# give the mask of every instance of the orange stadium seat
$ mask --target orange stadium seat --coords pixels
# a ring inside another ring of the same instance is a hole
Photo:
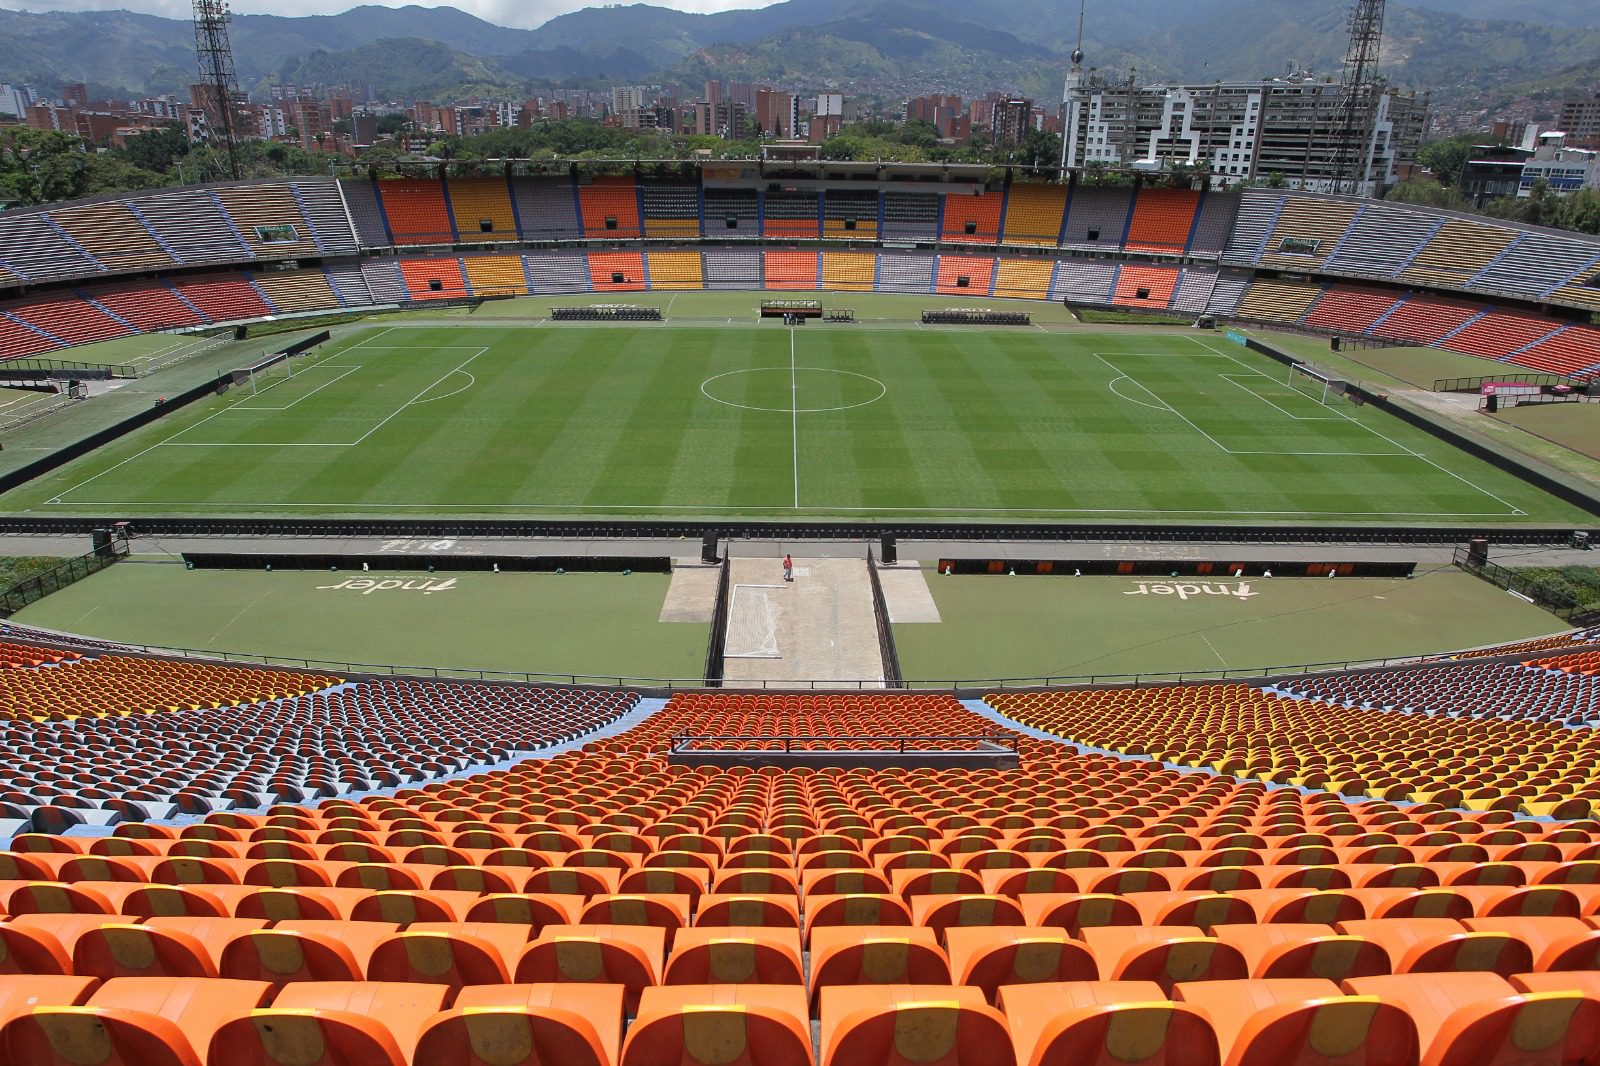
[[[943,694],[683,692],[626,728],[541,759],[480,755],[494,770],[462,773],[445,746],[433,755],[448,772],[314,796],[194,810],[196,817],[117,823],[111,836],[21,831],[0,859],[0,1058],[58,1062],[51,1033],[99,1041],[128,1061],[291,1063],[305,1046],[359,1062],[492,1061],[531,1063],[811,1062],[814,1023],[823,1062],[917,1061],[1065,1066],[1084,1061],[1521,1063],[1534,1054],[1581,1063],[1595,1045],[1600,921],[1600,823],[1544,807],[1587,800],[1594,743],[1586,732],[1548,719],[1411,712],[1236,684],[997,692],[987,702],[1015,721],[1134,759],[1019,735],[1016,769],[718,770],[669,764],[663,752],[681,734],[809,737],[812,750],[883,749],[908,733],[935,747],[1006,727]],[[242,722],[241,705],[266,717],[303,703],[339,714],[378,683],[234,668],[130,667],[108,655],[39,666],[23,642],[0,673],[58,673],[12,690],[60,697],[60,716],[17,715],[9,723],[29,736],[177,722]],[[509,728],[552,706],[551,737],[585,734],[561,722],[613,722],[633,704],[574,692],[552,704],[517,704]],[[1586,684],[1595,661],[1588,648],[1529,648],[1523,672]],[[502,686],[476,685],[456,695],[477,717],[406,719],[412,733],[489,727]],[[111,674],[148,680],[147,695],[102,721],[91,702]],[[383,688],[382,707],[405,705],[442,681]],[[206,700],[181,700],[191,678]],[[310,715],[271,727],[304,730]]]
[[[1220,1066],[1217,1036],[1206,1013],[1191,1006],[1171,1001],[1161,986],[1145,981],[1100,981],[1007,985],[997,995],[1010,1027],[1015,1062],[1032,1066],[1075,1066],[1080,1063],[1159,1062],[1185,1066]]]
[[[578,184],[578,196],[584,235],[592,239],[636,239],[642,236],[639,212],[638,188],[632,176],[597,176],[591,182]]]
[[[942,241],[949,243],[995,244],[999,241],[1002,210],[1005,199],[1004,192],[986,191],[977,186],[972,193],[947,193],[944,198]]]

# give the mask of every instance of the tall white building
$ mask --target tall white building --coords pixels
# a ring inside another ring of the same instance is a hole
[[[1073,168],[1094,164],[1149,171],[1208,164],[1215,187],[1280,175],[1287,187],[1335,192],[1340,85],[1308,75],[1248,82],[1222,82],[1205,85],[1142,85],[1132,82],[1114,83],[1075,68],[1064,93],[1064,165]],[[1399,166],[1413,161],[1426,130],[1427,97],[1379,90],[1372,109],[1373,125],[1363,149],[1358,193],[1374,196],[1398,181]]]
[[[641,86],[613,86],[612,91],[611,111],[615,114],[623,114],[629,112],[638,112],[647,106],[647,90]]]

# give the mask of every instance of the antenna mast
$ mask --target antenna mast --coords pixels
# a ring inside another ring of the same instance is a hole
[[[235,125],[232,110],[234,94],[237,90],[237,80],[227,26],[230,16],[228,0],[193,0],[193,17],[199,70],[202,80],[209,88],[212,99],[207,111],[216,119],[217,125],[212,132],[221,142],[227,155],[229,171],[233,181],[241,178]]]
[[[1082,87],[1083,36],[1086,0],[1080,0],[1080,7],[1078,23],[1077,43],[1070,57],[1072,65],[1064,98],[1064,105],[1071,107],[1075,106],[1072,96],[1072,89]],[[1073,125],[1067,121],[1064,111],[1063,118],[1062,152],[1060,163],[1060,169],[1063,180],[1066,176],[1069,142],[1074,133]]]
[[[1386,0],[1355,0],[1349,19],[1350,39],[1342,75],[1334,125],[1333,191],[1357,193],[1365,174],[1367,157],[1376,111],[1378,80],[1376,72],[1380,54]]]

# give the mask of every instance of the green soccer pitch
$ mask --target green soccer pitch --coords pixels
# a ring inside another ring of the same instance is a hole
[[[1455,523],[1582,522],[1582,512],[1385,414],[1335,399],[1323,404],[1320,386],[1217,335],[1116,331],[1106,333],[812,326],[576,326],[522,323],[402,324],[358,329],[294,362],[292,377],[271,377],[201,402],[0,498],[0,508],[11,514],[507,516],[962,518],[987,520]]]

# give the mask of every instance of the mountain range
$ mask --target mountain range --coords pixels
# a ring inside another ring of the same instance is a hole
[[[868,83],[887,93],[1013,89],[1053,98],[1077,40],[1077,4],[1068,0],[803,0],[788,0],[760,9],[697,15],[646,4],[587,7],[530,30],[498,27],[454,8],[361,6],[333,16],[236,15],[230,31],[241,84],[256,91],[272,81],[368,84],[384,96],[444,99],[463,91],[519,93],[544,84],[643,81],[693,85],[712,77],[812,88]],[[1091,5],[1085,25],[1086,64],[1121,77],[1133,68],[1142,79],[1227,80],[1283,73],[1295,67],[1337,74],[1347,40],[1346,7],[1317,0],[1121,0]],[[1591,0],[1418,0],[1419,6],[1389,5],[1381,69],[1396,85],[1448,94],[1511,85],[1600,86],[1600,5]],[[89,82],[93,96],[181,92],[196,78],[190,23],[122,11],[30,13],[0,10],[0,80],[51,87],[73,81]]]

